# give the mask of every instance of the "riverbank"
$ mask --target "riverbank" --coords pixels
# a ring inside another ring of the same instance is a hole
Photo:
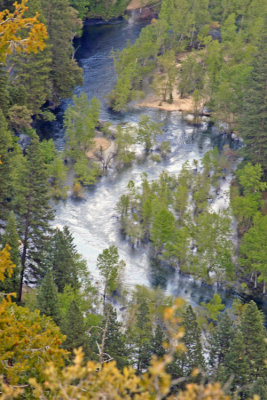
[[[87,157],[96,160],[98,160],[95,154],[97,152],[101,151],[105,154],[109,153],[108,149],[110,149],[112,142],[104,137],[98,136],[93,139],[94,144],[93,145],[91,149],[91,150],[86,153]]]
[[[190,114],[196,114],[196,107],[194,103],[194,100],[192,96],[184,98],[180,97],[179,93],[173,91],[173,99],[172,103],[167,102],[162,100],[156,95],[149,95],[141,102],[136,105],[139,107],[154,108],[166,111],[178,111]],[[203,112],[204,104],[203,102],[197,111],[197,115],[204,115],[204,110]]]

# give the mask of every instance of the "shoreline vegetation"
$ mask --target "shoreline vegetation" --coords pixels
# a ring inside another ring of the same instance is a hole
[[[215,121],[225,121],[225,130],[240,132],[245,145],[238,153],[225,145],[221,154],[216,148],[207,152],[200,161],[185,162],[177,177],[163,170],[159,178],[151,182],[144,171],[140,184],[130,181],[117,206],[122,232],[134,247],[148,242],[155,258],[207,283],[234,284],[239,294],[228,307],[217,292],[210,299],[194,285],[191,300],[199,303],[193,307],[183,299],[167,296],[162,289],[138,285],[129,293],[123,283],[125,264],[115,244],[100,250],[95,264],[99,279],[94,282],[86,263],[77,250],[74,236],[66,225],[53,228],[55,212],[52,199],[66,199],[66,182],[67,168],[71,169],[77,195],[88,186],[95,184],[115,156],[119,168],[125,168],[135,160],[134,146],[142,147],[142,156],[159,163],[171,151],[169,142],[158,142],[163,126],[142,114],[138,123],[113,125],[99,122],[100,101],[94,97],[89,103],[85,92],[73,98],[64,115],[65,141],[64,153],[56,150],[53,139],[42,141],[34,129],[36,120],[53,121],[55,108],[82,83],[82,72],[75,60],[73,40],[81,32],[82,21],[86,16],[99,15],[107,19],[121,15],[128,4],[128,0],[23,0],[13,6],[9,0],[0,0],[0,310],[0,400],[70,399],[165,400],[267,400],[267,335],[263,313],[252,299],[266,295],[267,277],[267,106],[266,87],[267,65],[267,4],[265,0],[161,0],[159,16],[143,29],[135,44],[128,43],[124,49],[112,54],[118,79],[109,97],[110,106],[116,111],[121,111],[153,89],[157,97],[143,99],[143,104],[159,107],[174,107],[193,110],[196,126],[203,100],[207,102]],[[222,194],[228,171],[232,179],[228,210],[221,203],[215,208],[216,197]],[[16,138],[21,133],[28,135],[28,142],[23,150]],[[190,54],[182,59],[177,78],[177,56],[186,51]],[[136,7],[144,3],[134,0],[129,7]],[[86,208],[77,209],[82,218]],[[88,240],[88,232],[78,227]],[[102,235],[104,226],[97,226]],[[26,293],[25,284],[32,288]],[[106,216],[103,204],[100,211]],[[188,101],[182,104],[179,97]]]

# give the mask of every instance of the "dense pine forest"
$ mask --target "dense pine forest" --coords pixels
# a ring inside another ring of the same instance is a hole
[[[267,400],[267,338],[265,309],[267,274],[267,2],[262,0],[168,0],[139,2],[131,7],[128,0],[19,0],[0,0],[0,399],[92,399]],[[161,165],[161,172],[155,180],[146,171],[136,181],[134,176],[113,207],[116,227],[128,251],[145,251],[152,265],[160,266],[165,275],[171,270],[202,287],[213,289],[213,297],[195,304],[171,294],[163,287],[125,284],[129,271],[117,245],[108,243],[97,255],[94,275],[78,248],[75,236],[69,227],[55,224],[57,206],[71,200],[78,209],[86,200],[86,194],[114,171],[119,175],[136,164],[145,164],[147,160],[154,166]],[[84,27],[107,23],[141,23],[135,20],[144,8],[151,11],[135,42],[129,40],[125,48],[111,51],[116,77],[115,85],[105,98],[90,97],[81,89],[87,73],[77,59]],[[203,132],[206,126],[228,140],[228,144],[206,151],[202,158],[185,161],[177,174],[163,169],[172,154],[172,144],[166,139],[164,122],[155,121],[145,112],[138,115],[138,121],[115,123],[101,119],[103,104],[111,115],[122,117],[127,110],[142,107],[179,111],[173,118],[185,119],[193,132]],[[64,149],[56,143],[55,125],[64,131]],[[221,204],[222,189],[227,181],[229,186]],[[228,303],[220,295],[221,291],[232,296]]]

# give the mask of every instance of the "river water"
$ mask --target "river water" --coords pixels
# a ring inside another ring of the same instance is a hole
[[[100,119],[114,123],[130,121],[138,122],[141,114],[149,115],[151,119],[164,124],[164,134],[161,140],[169,140],[171,144],[171,153],[167,160],[160,163],[156,163],[148,159],[141,162],[135,162],[130,168],[119,172],[114,169],[110,169],[107,176],[102,177],[98,183],[85,191],[85,201],[76,201],[70,198],[65,202],[60,202],[56,207],[55,225],[59,227],[68,226],[73,234],[77,248],[86,260],[93,279],[97,282],[99,277],[96,267],[96,260],[99,253],[113,243],[118,247],[120,256],[127,262],[123,280],[126,288],[131,289],[138,283],[152,287],[160,286],[168,293],[185,298],[193,304],[198,304],[202,301],[208,301],[213,295],[215,291],[219,291],[226,303],[231,301],[232,295],[225,291],[202,284],[182,275],[167,266],[152,265],[148,252],[148,248],[142,248],[133,249],[121,236],[119,230],[119,223],[116,212],[116,205],[121,195],[127,191],[127,183],[132,179],[138,185],[141,181],[141,174],[146,171],[149,180],[158,178],[163,170],[176,174],[180,171],[182,165],[186,160],[200,159],[204,153],[215,146],[219,148],[229,143],[229,139],[224,135],[219,133],[214,129],[208,129],[205,122],[201,128],[194,129],[189,123],[184,120],[179,112],[168,112],[152,109],[141,109],[133,108],[124,113],[114,113],[108,109],[104,96],[110,92],[116,80],[113,63],[109,53],[113,50],[122,49],[128,41],[134,42],[139,34],[143,24],[129,24],[125,21],[106,24],[86,24],[76,55],[80,65],[84,71],[84,85],[76,89],[76,93],[85,92],[90,100],[94,96],[98,97],[101,102],[101,112]],[[58,148],[64,148],[64,132],[60,129],[55,129],[54,136]],[[224,192],[229,184],[229,178],[221,189],[217,205],[224,206],[227,202],[227,196]],[[62,104],[63,111],[68,102]]]

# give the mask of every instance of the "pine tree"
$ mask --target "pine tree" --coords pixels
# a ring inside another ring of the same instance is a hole
[[[41,0],[42,13],[45,19],[48,32],[48,44],[51,49],[52,57],[52,68],[50,76],[50,80],[52,84],[52,100],[55,105],[59,105],[60,99],[70,97],[74,88],[82,83],[82,71],[78,66],[74,58],[74,50],[72,44],[73,39],[76,33],[81,27],[81,22],[77,17],[77,11],[70,7],[70,0]]]
[[[8,81],[8,74],[6,70],[4,68],[3,64],[0,64],[0,108],[4,115],[6,116],[8,111],[9,104],[10,98],[9,100]]]
[[[46,47],[42,52],[24,55],[16,55],[12,61],[14,62],[14,69],[13,82],[11,79],[11,90],[12,102],[21,105],[25,105],[32,115],[41,114],[41,106],[43,106],[47,100],[52,99],[52,94],[50,76],[50,72],[52,67],[51,56],[49,47]]]
[[[3,247],[7,244],[11,247],[10,252],[10,256],[12,263],[16,265],[16,267],[13,271],[11,278],[7,277],[4,282],[0,282],[0,291],[4,291],[6,293],[18,293],[19,286],[20,266],[19,237],[17,230],[16,219],[12,210],[9,215],[5,229],[4,235],[2,236],[1,243]]]
[[[52,270],[55,283],[57,285],[59,292],[63,292],[65,285],[70,285],[74,288],[78,288],[80,285],[78,279],[78,272],[82,262],[79,255],[73,242],[74,240],[67,226],[65,226],[62,231],[57,228],[51,238],[50,243],[47,261],[47,264],[50,268]]]
[[[18,301],[21,301],[22,289],[25,279],[30,282],[35,282],[45,275],[44,256],[47,249],[48,238],[51,230],[49,225],[52,219],[54,214],[49,205],[48,187],[46,170],[41,150],[38,136],[34,134],[31,141],[31,145],[27,149],[26,157],[21,162],[20,168],[15,177],[16,194],[13,203],[19,218],[19,228],[23,246],[21,258],[21,268],[20,285]]]
[[[267,105],[266,90],[267,68],[267,19],[265,16],[265,25],[260,35],[258,50],[253,59],[252,65],[253,69],[251,73],[244,101],[243,111],[240,117],[240,132],[246,145],[243,149],[246,158],[252,161],[252,162],[261,164],[266,174],[267,168]]]
[[[48,100],[52,99],[52,85],[50,80],[50,76],[52,68],[52,56],[50,47],[47,42],[44,50],[37,53],[27,54],[25,55],[21,54],[12,56],[11,61],[13,64],[13,73],[11,76],[11,94],[13,103],[21,105],[25,105],[32,115],[38,114],[41,112],[40,107]],[[33,17],[38,12],[40,22],[46,23],[45,19],[42,14],[41,4],[40,0],[28,0],[28,5],[27,17]]]
[[[267,358],[266,332],[263,322],[263,317],[262,313],[258,309],[256,304],[253,300],[249,302],[244,311],[244,314],[241,323],[241,331],[244,338],[245,348],[245,352],[248,362],[249,367],[247,370],[247,381],[250,383],[255,382],[259,378],[263,378],[266,382],[266,367],[265,362]]]
[[[246,378],[248,367],[249,369],[249,363],[247,357],[245,353],[245,345],[243,336],[239,330],[237,330],[234,335],[229,347],[225,354],[224,362],[221,365],[221,370],[219,374],[219,380],[224,384],[229,381],[231,384],[230,389],[234,392],[238,391],[240,395],[245,388],[245,386],[249,383]]]
[[[136,334],[137,368],[138,373],[142,373],[142,371],[147,369],[152,355],[151,343],[152,329],[151,322],[149,316],[149,310],[147,302],[144,299],[139,305],[137,313]]]
[[[266,379],[260,378],[258,378],[254,383],[250,389],[248,390],[248,394],[249,398],[253,398],[256,394],[261,400],[267,400],[267,388]]]
[[[194,368],[205,369],[205,363],[202,349],[201,338],[201,334],[196,317],[196,315],[193,310],[191,306],[188,306],[185,311],[183,315],[183,325],[185,329],[185,334],[183,338],[183,341],[187,349],[186,353],[182,356],[183,370],[185,376],[189,376],[192,372]]]
[[[11,155],[10,151],[13,147],[13,143],[12,137],[8,129],[7,122],[3,114],[2,110],[0,110],[0,189],[0,227],[3,227],[3,220],[5,221],[8,215],[8,211],[10,207],[11,193],[11,176],[12,166]]]
[[[159,322],[156,326],[156,327],[155,331],[151,340],[151,353],[159,357],[163,357],[166,352],[166,351],[163,346],[163,341],[165,340],[165,336],[164,331]]]
[[[156,250],[159,251],[169,242],[173,240],[175,232],[175,219],[172,213],[166,208],[162,208],[157,212],[156,212],[154,217],[152,221],[151,235],[151,239]]]
[[[58,304],[58,293],[57,288],[53,280],[53,276],[51,272],[52,271],[48,271],[43,280],[38,292],[37,296],[38,306],[42,314],[50,317],[58,324],[60,321],[60,314]]]
[[[62,324],[62,329],[63,333],[67,336],[66,340],[64,343],[64,348],[71,352],[75,349],[82,347],[86,355],[88,354],[88,339],[86,336],[86,327],[84,322],[84,318],[76,302],[72,301]]]
[[[240,262],[241,266],[246,267],[245,272],[250,272],[252,278],[254,274],[254,287],[258,286],[257,285],[257,281],[263,281],[263,294],[267,293],[266,292],[267,274],[267,254],[266,250],[267,246],[267,216],[262,216],[261,214],[257,214],[254,218],[253,225],[243,237],[241,242],[240,251]]]
[[[113,245],[106,249],[98,256],[97,261],[97,266],[103,279],[104,288],[103,297],[103,302],[105,306],[106,297],[109,295],[110,297],[116,289],[118,289],[120,282],[121,273],[125,265],[124,261],[119,259],[118,249]]]
[[[98,344],[99,348],[97,349],[98,357],[102,362],[111,358],[115,360],[117,365],[119,369],[121,369],[129,364],[128,358],[129,356],[129,351],[127,348],[125,335],[122,332],[122,324],[118,322],[116,310],[109,304],[105,304],[104,316],[96,332],[97,332],[96,340]],[[102,352],[102,355],[98,354]]]
[[[219,367],[224,361],[225,355],[228,350],[234,333],[233,322],[227,312],[223,312],[220,316],[218,323],[214,330],[211,333],[209,341],[209,348],[210,352],[209,357],[209,363],[212,368],[213,375],[216,380],[216,375]]]
[[[81,156],[81,152],[86,153],[91,148],[95,134],[95,129],[98,122],[99,115],[100,103],[98,99],[94,98],[89,102],[85,93],[81,93],[81,96],[73,96],[73,106],[69,105],[65,113],[64,120],[64,125],[66,129],[66,141],[67,153],[74,161],[78,161]]]

